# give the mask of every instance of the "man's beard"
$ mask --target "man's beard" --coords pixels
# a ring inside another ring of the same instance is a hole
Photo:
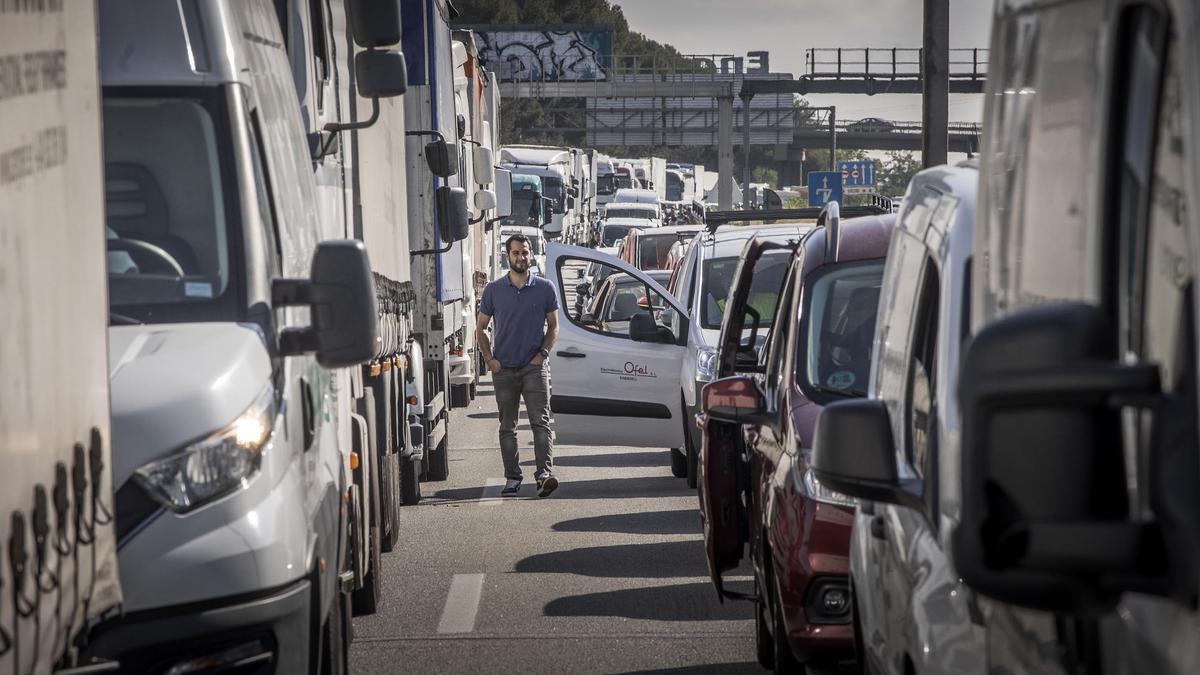
[[[529,267],[529,263],[525,261],[520,260],[516,261],[510,260],[510,268],[517,273],[522,274],[528,271]]]

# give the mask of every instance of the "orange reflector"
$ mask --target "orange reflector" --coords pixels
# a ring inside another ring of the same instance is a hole
[[[319,569],[322,574],[326,571],[327,565],[325,558],[319,558]]]
[[[381,365],[376,363],[371,365],[370,371],[370,376],[375,377],[379,376],[382,371]]]
[[[409,368],[409,360],[407,356],[401,356],[400,359],[403,368],[406,370]]]
[[[360,460],[359,456],[357,452],[350,452],[350,466],[352,470],[358,470],[360,466]]]
[[[388,371],[392,368],[392,364],[391,360],[385,360],[382,364],[382,370],[384,371]]]
[[[407,400],[410,405],[417,405],[418,401],[418,399],[416,395],[410,395]]]

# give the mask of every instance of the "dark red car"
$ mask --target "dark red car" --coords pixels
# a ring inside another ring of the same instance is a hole
[[[854,657],[854,641],[848,571],[848,557],[854,502],[821,486],[809,469],[810,448],[817,415],[825,403],[866,395],[880,286],[894,220],[891,214],[839,220],[833,207],[795,249],[771,330],[759,351],[754,316],[747,297],[755,265],[770,245],[753,240],[748,245],[732,289],[722,331],[717,377],[702,392],[703,412],[696,417],[704,431],[700,457],[700,500],[710,572],[720,594],[734,595],[723,589],[722,574],[738,565],[747,547],[754,566],[757,646],[760,663],[779,672],[798,670],[804,662],[822,663]]]

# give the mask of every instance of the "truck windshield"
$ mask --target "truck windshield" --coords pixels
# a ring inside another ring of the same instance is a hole
[[[701,326],[707,329],[720,329],[735,270],[740,262],[740,257],[714,258],[705,262],[701,282]],[[777,306],[790,254],[784,251],[775,251],[764,254],[755,267],[748,302],[761,316],[760,327],[765,328],[771,325]]]
[[[502,219],[501,224],[510,224],[540,226],[539,218],[540,202],[541,195],[530,186],[529,189],[514,190],[512,194],[512,215]]]
[[[237,278],[233,262],[239,230],[234,184],[226,168],[232,165],[229,120],[222,89],[213,88],[144,90],[117,88],[105,90],[103,100],[107,257],[110,307],[115,314],[141,322],[226,320],[237,315]]]
[[[605,174],[607,175],[602,175],[597,178],[597,194],[606,196],[614,194],[617,188],[615,178],[613,174]]]
[[[837,390],[848,395],[866,395],[884,263],[881,259],[864,263],[839,265],[811,281],[802,315],[808,317],[808,327],[798,360],[798,379],[819,391]]]
[[[627,174],[614,174],[614,181],[616,188],[633,188],[632,178]]]
[[[657,210],[654,208],[628,208],[614,204],[610,204],[605,210],[604,218],[629,218],[652,219],[657,218]]]

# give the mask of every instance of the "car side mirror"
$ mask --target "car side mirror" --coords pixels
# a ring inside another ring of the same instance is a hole
[[[465,239],[470,235],[470,216],[465,189],[460,187],[443,186],[438,188],[436,198],[439,235],[443,243],[447,244]]]
[[[435,176],[446,178],[457,174],[458,164],[457,144],[451,145],[443,139],[439,139],[426,144],[424,151],[427,165]]]
[[[717,380],[706,384],[701,391],[701,405],[704,412],[710,419],[739,424],[756,422],[761,420],[765,414],[766,404],[763,395],[751,378],[743,375],[736,375]]]
[[[599,324],[594,314],[590,312],[584,312],[579,319],[581,323],[587,326],[595,326]]]
[[[484,186],[492,185],[495,181],[495,168],[493,162],[493,152],[491,148],[484,146],[474,146],[472,160],[474,179],[477,184]]]
[[[1111,607],[1125,590],[1155,588],[1174,596],[1195,594],[1192,565],[1177,580],[1163,564],[1164,552],[1150,542],[1170,540],[1158,530],[1159,521],[1133,521],[1128,508],[1122,426],[1122,408],[1155,406],[1162,398],[1157,365],[1123,363],[1115,333],[1105,312],[1088,304],[1073,303],[1038,307],[1008,315],[979,330],[966,350],[960,375],[959,401],[962,412],[962,518],[952,537],[955,561],[962,578],[977,591],[1010,604],[1050,611],[1075,612]]]
[[[311,325],[303,328],[285,328],[279,336],[279,351],[284,356],[314,353],[319,364],[329,369],[353,366],[374,358],[380,346],[380,338],[374,281],[366,249],[363,243],[357,240],[332,240],[319,243],[313,257],[309,279],[275,279],[272,284],[272,300],[275,307],[306,306],[310,308]]]
[[[403,53],[398,51],[369,50],[358,53],[355,57],[355,75],[359,95],[366,98],[387,98],[403,95],[407,88],[407,69]]]
[[[885,403],[877,399],[856,399],[832,402],[822,410],[817,420],[813,442],[813,472],[821,483],[844,495],[872,501],[920,507],[919,482],[903,484],[899,477],[889,415]]]
[[[401,43],[402,29],[400,3],[395,1],[383,2],[376,0],[351,0],[349,4],[352,35],[355,43],[364,48],[388,47]]]
[[[484,189],[475,192],[474,199],[476,209],[483,211],[488,211],[495,208],[497,204],[496,194],[492,190]]]

